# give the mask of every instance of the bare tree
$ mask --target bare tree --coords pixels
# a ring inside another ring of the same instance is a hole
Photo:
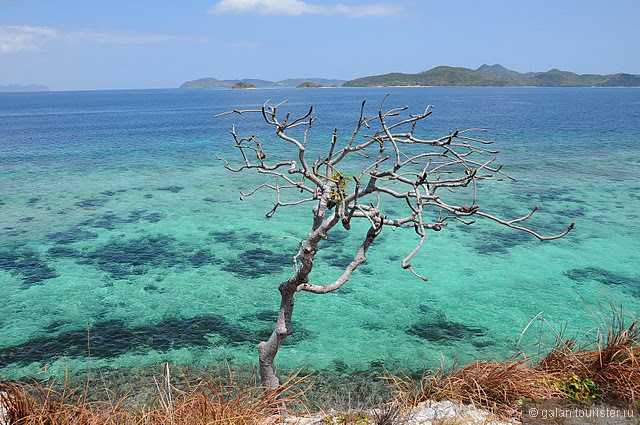
[[[290,113],[278,114],[278,109],[285,101],[271,106],[268,100],[261,109],[228,111],[218,115],[259,113],[282,141],[291,145],[296,153],[295,159],[269,163],[260,141],[254,136],[242,138],[237,135],[234,126],[231,133],[244,163],[236,168],[223,159],[226,169],[235,172],[254,169],[259,173],[274,177],[275,182],[263,183],[242,197],[250,196],[263,188],[275,193],[272,209],[266,215],[270,218],[278,208],[310,202],[314,204],[311,230],[293,258],[295,273],[279,286],[281,304],[275,328],[268,340],[258,344],[260,374],[264,386],[275,389],[280,385],[274,369],[274,359],[285,338],[293,333],[291,323],[296,293],[303,291],[322,295],[337,290],[346,283],[356,268],[365,262],[367,251],[385,226],[413,228],[418,238],[415,248],[401,261],[402,267],[422,279],[427,280],[416,271],[411,260],[423,245],[428,231],[439,231],[453,221],[471,225],[475,215],[530,234],[542,241],[562,238],[573,228],[574,223],[558,235],[545,237],[522,225],[538,207],[522,217],[509,220],[484,212],[476,203],[477,183],[481,180],[513,179],[501,170],[502,165],[494,165],[498,151],[488,149],[491,142],[472,135],[486,130],[480,129],[457,130],[445,136],[431,140],[421,139],[416,131],[416,126],[433,112],[433,106],[429,105],[423,112],[415,115],[407,114],[408,106],[384,111],[384,99],[375,117],[364,117],[365,101],[361,104],[360,117],[347,142],[339,144],[336,126],[328,144],[327,152],[311,162],[307,157],[308,135],[316,118],[311,107],[305,115],[295,118]],[[309,278],[320,241],[328,238],[329,233],[337,224],[350,231],[353,219],[365,219],[370,225],[360,247],[341,275],[335,281],[321,285],[309,282]],[[383,214],[382,203],[398,199],[407,206],[405,215],[393,217]],[[349,177],[343,174],[348,157],[358,155],[366,160],[366,166]],[[459,205],[459,188],[467,188],[468,204]]]

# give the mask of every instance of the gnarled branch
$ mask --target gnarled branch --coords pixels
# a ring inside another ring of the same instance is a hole
[[[369,118],[365,116],[365,101],[361,104],[359,120],[347,142],[341,145],[337,126],[327,142],[327,153],[312,161],[308,161],[306,148],[309,133],[316,119],[313,115],[313,107],[298,117],[292,117],[291,113],[280,114],[278,108],[287,101],[272,105],[267,101],[260,109],[234,110],[215,115],[219,117],[230,114],[258,114],[284,144],[283,149],[293,149],[291,160],[273,162],[255,135],[239,139],[234,126],[231,133],[242,158],[242,164],[235,167],[221,157],[225,168],[233,172],[252,170],[275,177],[275,184],[263,183],[241,197],[253,196],[257,191],[268,190],[274,192],[273,206],[266,216],[271,217],[281,207],[314,202],[311,232],[301,241],[294,259],[295,273],[279,286],[282,297],[279,315],[274,331],[269,340],[259,344],[260,368],[263,384],[274,389],[279,385],[272,362],[283,340],[292,332],[291,323],[295,295],[301,291],[322,294],[337,290],[345,284],[357,268],[366,261],[366,253],[384,226],[395,228],[412,227],[420,239],[401,262],[402,267],[421,279],[428,280],[417,272],[411,262],[425,242],[428,230],[439,231],[454,221],[467,225],[476,224],[475,216],[486,218],[505,226],[528,233],[542,241],[562,238],[573,228],[574,223],[556,236],[543,236],[522,224],[536,211],[537,207],[523,217],[505,220],[480,210],[477,204],[478,183],[487,180],[515,179],[502,170],[502,165],[494,165],[499,151],[487,147],[495,143],[475,135],[488,131],[484,129],[455,130],[437,139],[423,139],[419,133],[419,124],[434,112],[431,104],[421,113],[407,115],[408,106],[383,110],[385,98],[376,114]],[[355,219],[367,220],[370,226],[362,244],[340,276],[332,283],[321,285],[310,283],[309,278],[320,243],[339,222],[347,230],[352,229],[351,222]],[[407,210],[394,216],[384,214],[385,205],[394,199],[403,200]],[[449,198],[456,191],[468,191],[470,203],[460,204],[460,194]],[[361,161],[349,161],[353,153],[370,160],[363,166]],[[356,139],[360,134],[365,140],[357,144]],[[430,217],[429,211],[437,212],[437,217]],[[283,198],[285,191],[289,197]]]

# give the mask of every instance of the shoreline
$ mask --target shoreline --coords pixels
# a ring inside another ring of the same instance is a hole
[[[130,423],[133,418],[160,417],[160,423],[192,424],[205,423],[230,413],[231,423],[290,424],[358,423],[432,425],[443,419],[463,420],[467,424],[500,423],[513,424],[522,418],[535,418],[538,411],[571,409],[583,419],[587,412],[614,411],[631,420],[640,413],[640,328],[637,318],[625,323],[625,314],[614,307],[609,324],[601,328],[597,341],[582,347],[574,340],[559,339],[542,353],[530,358],[520,351],[505,360],[478,360],[459,367],[413,373],[383,368],[346,374],[306,371],[277,371],[281,384],[276,390],[266,390],[261,385],[255,366],[247,367],[221,362],[211,368],[195,366],[177,367],[166,363],[149,368],[91,369],[79,374],[70,374],[67,368],[46,381],[0,381],[0,406],[10,413],[0,420],[18,421],[32,415],[45,423],[52,414],[57,418],[75,418],[79,415],[117,418],[118,423]],[[298,416],[282,418],[281,411],[283,404]],[[239,423],[237,417],[248,418]]]
[[[184,92],[185,91],[212,90],[216,91],[221,90],[229,91],[230,87],[210,87],[194,88],[158,87],[156,88],[119,88],[97,89],[80,89],[64,90],[50,89],[49,91],[27,92],[0,92],[0,96],[6,95],[10,96],[31,95],[41,95],[66,93],[116,92],[126,92],[155,91],[172,90]],[[403,85],[401,86],[373,86],[333,87],[321,87],[323,88],[346,89],[387,88],[482,88],[505,89],[519,88],[526,89],[564,89],[568,88],[575,89],[640,89],[640,85],[631,87],[627,86],[529,86],[423,86],[415,85],[409,86]],[[295,86],[284,86],[280,87],[256,87],[257,90],[266,90],[295,89]]]
[[[205,414],[205,422],[193,420],[203,412],[198,413],[200,403],[212,403],[213,409],[232,409],[232,418],[239,414],[249,420],[229,423],[288,424],[293,425],[332,424],[439,425],[443,424],[486,425],[515,425],[536,419],[529,412],[571,411],[575,418],[598,418],[601,411],[617,414],[630,424],[640,412],[637,401],[606,397],[585,398],[571,396],[571,390],[543,383],[538,373],[549,373],[540,367],[555,356],[543,358],[537,365],[525,366],[523,362],[510,359],[500,362],[475,362],[453,372],[416,376],[388,373],[385,381],[374,373],[362,374],[354,373],[342,376],[320,372],[307,375],[302,372],[279,372],[284,389],[275,396],[267,396],[267,405],[255,410],[266,398],[258,382],[255,369],[221,363],[212,368],[188,366],[184,368],[162,364],[147,368],[96,369],[80,374],[60,376],[57,380],[41,381],[0,381],[0,425],[25,416],[10,416],[16,414],[77,419],[78,414],[93,418],[107,415],[120,423],[130,423],[131,419],[150,416],[165,424],[167,419],[176,424],[207,423],[221,413]],[[459,379],[469,370],[486,368],[502,370],[493,376],[474,372],[466,383]],[[273,406],[279,404],[286,399],[287,412],[284,417]],[[576,351],[569,354],[570,358],[589,356],[594,352]],[[497,384],[500,392],[515,392],[503,400],[499,394],[491,394]],[[26,410],[15,414],[17,406],[27,399]],[[475,389],[464,387],[470,382],[481,386]],[[537,388],[527,392],[526,388],[534,383]],[[180,412],[180,419],[174,421],[176,412]],[[85,419],[78,423],[95,423]]]
[[[259,379],[256,365],[238,365],[221,362],[213,365],[181,365],[162,363],[147,366],[114,368],[104,367],[73,371],[62,368],[55,371],[51,370],[48,377],[24,376],[13,379],[3,378],[0,382],[37,382],[41,385],[56,388],[66,385],[72,388],[87,388],[87,401],[99,401],[104,399],[106,390],[115,399],[129,395],[129,401],[136,403],[151,403],[155,397],[156,383],[162,380],[165,365],[169,365],[170,373],[177,383],[181,381],[198,382],[206,378],[234,376],[234,380],[249,385],[257,385]],[[297,374],[310,377],[315,383],[307,394],[307,399],[311,404],[331,408],[344,408],[365,409],[391,400],[392,394],[380,378],[386,375],[385,369],[381,367],[344,373],[328,370],[312,370],[302,369],[298,371],[279,368],[278,374],[283,382]],[[419,371],[413,371],[410,376],[419,376]]]

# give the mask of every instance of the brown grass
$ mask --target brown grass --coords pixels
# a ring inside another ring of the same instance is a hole
[[[600,322],[593,332],[595,336],[587,339],[587,343],[581,346],[573,339],[557,345],[537,364],[537,368],[551,374],[555,374],[563,376],[576,375],[592,380],[598,387],[602,389],[604,398],[619,399],[635,401],[640,400],[640,325],[637,319],[630,319],[625,316],[620,309],[615,309],[607,322]]]
[[[455,400],[505,416],[519,416],[519,403],[528,399],[571,399],[572,395],[561,384],[575,380],[582,382],[593,381],[602,399],[621,400],[636,402],[640,401],[640,326],[637,319],[626,317],[620,308],[613,304],[608,320],[602,320],[596,317],[598,325],[585,337],[586,343],[579,345],[575,339],[564,340],[559,335],[553,347],[543,357],[529,357],[521,353],[505,360],[478,361],[461,368],[452,367],[449,371],[443,368],[433,371],[424,371],[421,379],[415,380],[403,373],[389,375],[385,378],[399,404],[410,407],[427,400]]]
[[[520,402],[529,399],[572,399],[564,384],[571,381],[590,382],[597,388],[598,397],[636,402],[640,401],[640,325],[636,319],[626,317],[614,304],[611,314],[603,320],[594,314],[598,325],[579,344],[576,339],[564,339],[558,334],[552,347],[543,355],[529,357],[521,353],[505,360],[477,361],[461,368],[455,366],[448,370],[423,371],[421,379],[413,379],[405,373],[389,374],[385,379],[395,398],[388,410],[379,409],[373,420],[381,424],[392,424],[402,411],[426,400],[452,400],[474,405],[498,415],[518,417]],[[67,374],[62,385],[44,384],[34,381],[26,382],[0,381],[0,400],[7,409],[11,425],[40,424],[44,425],[69,424],[141,424],[186,424],[264,424],[277,423],[285,403],[290,410],[293,405],[306,410],[305,392],[311,387],[310,377],[300,377],[300,371],[293,374],[278,391],[267,391],[258,385],[257,379],[238,381],[229,367],[196,379],[188,379],[184,374],[172,382],[167,364],[163,377],[155,380],[154,401],[144,403],[127,394],[118,398],[107,391],[108,401],[88,401],[89,373],[85,384],[72,388]]]
[[[62,424],[104,425],[137,424],[144,425],[162,424],[189,425],[212,424],[237,424],[276,423],[284,405],[300,404],[309,385],[306,377],[300,377],[297,372],[276,391],[268,391],[256,384],[237,383],[232,374],[205,377],[196,381],[190,381],[184,376],[173,386],[166,367],[164,377],[156,383],[155,402],[131,408],[127,395],[116,401],[87,402],[85,385],[74,389],[69,387],[67,379],[59,390],[50,385],[44,386],[37,382],[0,382],[2,403],[7,407],[11,425],[38,424],[47,425]]]
[[[447,400],[455,400],[497,413],[509,416],[516,414],[517,402],[526,398],[539,399],[561,397],[563,393],[551,386],[540,384],[550,379],[550,375],[544,372],[528,366],[526,360],[517,360],[512,358],[504,361],[491,360],[487,361],[477,361],[459,369],[453,368],[447,372],[442,368],[435,371],[426,371],[420,380],[412,380],[406,374],[394,375],[388,375],[387,379],[397,399],[403,406],[412,407],[423,401],[432,400],[436,401]]]

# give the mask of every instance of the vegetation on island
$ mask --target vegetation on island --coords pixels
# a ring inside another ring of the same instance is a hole
[[[220,80],[210,77],[185,82],[180,88],[204,88],[231,87],[240,82],[251,84],[256,87],[335,87],[339,86],[350,87],[424,86],[471,86],[494,87],[517,86],[556,87],[640,87],[640,75],[624,73],[602,75],[598,74],[578,74],[571,72],[554,69],[544,72],[530,72],[522,73],[508,69],[498,64],[490,65],[484,64],[475,70],[462,67],[440,66],[415,74],[401,73],[397,72],[358,78],[350,81],[319,78],[291,78],[276,82],[257,79],[229,80]]]
[[[640,87],[640,75],[631,74],[623,73],[619,73],[612,76],[598,86],[607,87]]]
[[[244,81],[240,81],[231,86],[230,89],[254,89],[257,87],[256,86],[250,83]]]
[[[218,80],[212,77],[198,79],[189,81],[182,84],[179,88],[229,88],[241,82],[253,85],[255,87],[263,87],[276,86],[277,84],[270,81],[257,79],[228,80]]]
[[[350,87],[366,87],[389,86],[507,86],[506,82],[502,78],[465,68],[444,66],[440,66],[427,71],[415,74],[394,73],[360,78],[346,82],[343,86]]]
[[[516,71],[510,70],[498,64],[490,65],[484,64],[475,70],[483,73],[493,75],[497,77],[509,79],[510,78],[516,78],[521,74]]]
[[[302,83],[307,82],[312,82],[326,87],[329,86],[342,86],[347,80],[332,79],[318,78],[290,78],[278,82],[278,85],[283,86],[287,86],[294,87]]]
[[[605,75],[593,74],[576,74],[571,72],[554,69],[544,72],[532,72],[522,73],[508,69],[500,65],[484,65],[475,70],[461,67],[440,66],[426,71],[415,74],[392,73],[359,78],[343,83],[347,87],[413,86],[528,86],[551,87],[582,87],[599,86],[603,87],[622,86],[632,87],[640,86],[640,75],[622,73]]]
[[[329,79],[321,78],[291,78],[275,82],[266,80],[258,79],[224,80],[220,80],[210,77],[188,81],[182,84],[179,88],[229,88],[238,83],[243,82],[251,84],[257,88],[264,87],[295,87],[304,82],[310,82],[324,86],[332,86],[336,85],[341,86],[346,80]]]
[[[297,85],[296,88],[319,88],[324,87],[324,86],[310,81],[306,81]]]

